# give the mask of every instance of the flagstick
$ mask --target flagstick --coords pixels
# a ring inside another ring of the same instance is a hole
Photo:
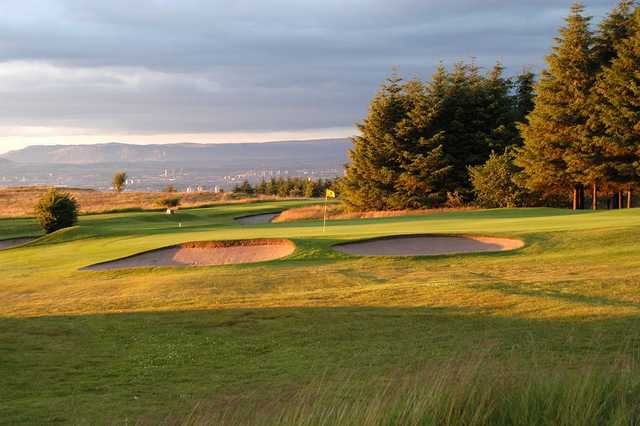
[[[327,206],[327,201],[328,199],[326,195],[325,196],[324,214],[323,217],[323,233],[325,233],[326,227]]]

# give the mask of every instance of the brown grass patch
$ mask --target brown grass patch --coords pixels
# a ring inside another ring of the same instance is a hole
[[[386,211],[347,212],[341,204],[329,204],[327,207],[327,219],[334,220],[362,219],[422,215],[441,213],[456,211],[465,211],[476,210],[478,207],[445,208],[423,209],[411,209]],[[324,212],[324,205],[315,205],[313,206],[289,209],[283,212],[272,221],[276,223],[303,220],[318,220],[323,218]]]
[[[240,203],[263,200],[276,200],[278,197],[260,196],[249,198],[245,195],[238,195],[230,193],[219,194],[213,193],[174,193],[144,192],[125,192],[121,193],[109,192],[101,192],[89,189],[69,188],[61,188],[62,191],[69,192],[78,200],[83,214],[122,211],[138,209],[145,210],[153,210],[162,208],[158,205],[158,200],[168,196],[181,198],[181,207],[186,208],[227,203]],[[15,188],[0,188],[0,217],[24,217],[33,215],[33,209],[38,200],[47,191],[49,187],[17,187]]]

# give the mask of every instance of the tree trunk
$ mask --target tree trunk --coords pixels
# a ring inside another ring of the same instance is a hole
[[[576,185],[573,190],[572,206],[572,210],[574,210],[574,211],[578,209],[578,190]]]
[[[579,203],[579,209],[581,209],[581,210],[585,208],[585,190],[584,185],[581,184],[579,188],[579,195],[578,199]]]
[[[633,198],[631,186],[629,186],[627,193],[627,208],[632,208],[632,202]]]
[[[593,183],[592,188],[592,208],[593,210],[597,210],[598,206],[597,189],[597,184],[595,183]]]
[[[619,191],[618,194],[618,209],[622,209],[623,207],[623,191]]]

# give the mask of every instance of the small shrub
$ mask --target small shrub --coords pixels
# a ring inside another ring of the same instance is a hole
[[[48,234],[64,228],[70,227],[76,224],[78,215],[79,207],[75,198],[70,193],[62,192],[52,188],[39,200],[35,207],[35,213],[36,219],[40,225],[45,231]]]
[[[463,198],[461,194],[457,191],[452,193],[451,192],[447,192],[447,202],[446,200],[445,206],[448,208],[456,209],[463,208],[465,203]]]
[[[114,190],[119,193],[123,191],[125,189],[127,181],[127,176],[126,172],[119,172],[114,175],[112,183],[113,185]]]
[[[170,209],[174,209],[180,206],[181,200],[180,198],[176,197],[169,197],[171,198],[166,198],[162,199],[159,201],[159,205],[165,208]]]
[[[177,191],[177,189],[172,185],[167,185],[163,190],[163,192],[168,193],[176,193]]]
[[[519,207],[524,205],[528,194],[525,189],[518,184],[517,179],[519,171],[518,167],[514,163],[514,153],[510,150],[500,155],[493,153],[484,165],[468,168],[471,180],[478,204],[483,207],[488,208]]]

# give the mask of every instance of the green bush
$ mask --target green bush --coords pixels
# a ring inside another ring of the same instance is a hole
[[[123,191],[125,191],[124,190],[126,186],[128,177],[126,173],[122,171],[115,174],[113,178],[112,184],[115,191],[119,193]]]
[[[492,153],[489,159],[482,165],[468,168],[476,199],[479,205],[486,208],[518,207],[523,205],[527,197],[527,193],[517,182],[516,178],[519,172],[518,168],[514,163],[514,153],[508,149],[505,153],[500,155]]]
[[[35,207],[35,213],[36,219],[46,233],[51,233],[64,228],[70,227],[76,224],[79,210],[79,206],[76,200],[71,194],[59,191],[52,188],[41,198]]]

